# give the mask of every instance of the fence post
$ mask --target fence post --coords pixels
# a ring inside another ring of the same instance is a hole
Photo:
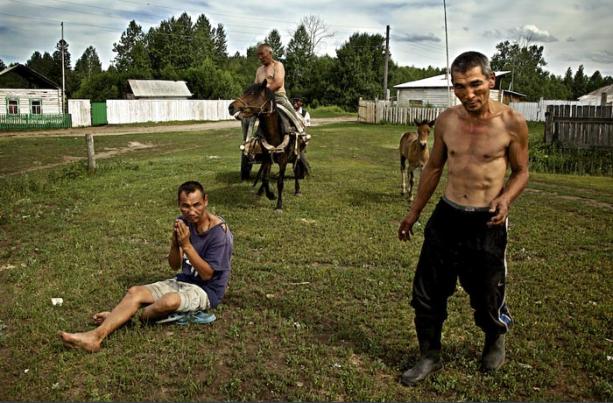
[[[96,168],[95,154],[94,147],[94,138],[93,134],[86,134],[86,138],[88,157],[88,171],[91,173],[95,172]]]
[[[602,92],[601,95],[601,100],[600,105],[602,106],[606,106],[607,102],[607,94],[606,92]]]

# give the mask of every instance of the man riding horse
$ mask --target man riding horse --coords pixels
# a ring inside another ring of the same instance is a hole
[[[304,130],[305,125],[302,117],[298,115],[287,97],[284,85],[285,71],[283,64],[279,61],[273,59],[272,49],[270,45],[265,43],[258,45],[256,53],[261,65],[256,72],[255,83],[260,83],[265,80],[267,81],[267,87],[274,92],[276,105],[281,112],[282,129],[285,134],[295,131],[297,135],[301,136],[305,135]]]

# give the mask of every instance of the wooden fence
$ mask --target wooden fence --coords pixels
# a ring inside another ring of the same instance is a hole
[[[106,111],[105,124],[123,124],[149,122],[184,121],[209,121],[230,120],[235,119],[228,113],[228,107],[232,100],[156,100],[141,99],[137,100],[106,100]],[[96,103],[92,103],[88,100],[69,100],[69,111],[73,116],[73,126],[89,126],[97,122],[92,120],[92,114],[96,109]]]
[[[597,103],[585,101],[554,100],[546,100],[542,99],[537,102],[513,102],[508,105],[523,115],[527,121],[542,122],[546,122],[545,113],[548,107],[552,105],[586,106],[591,105],[598,105]]]
[[[152,122],[202,120],[214,121],[235,119],[228,113],[228,107],[232,100],[148,100],[141,99],[137,100],[107,100],[107,118],[109,124],[124,124],[129,123]]]
[[[373,101],[359,99],[358,121],[368,123],[387,123],[412,125],[414,119],[423,120],[435,120],[440,113],[446,108],[426,107],[411,107],[389,101]]]
[[[91,126],[91,105],[90,100],[86,99],[69,99],[68,102],[68,111],[72,118],[72,127],[86,127]]]
[[[613,106],[589,106],[567,105],[551,105],[547,107],[545,127],[545,135],[544,139],[546,144],[557,144],[566,148],[613,148]]]

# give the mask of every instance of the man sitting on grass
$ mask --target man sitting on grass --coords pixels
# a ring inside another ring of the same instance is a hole
[[[213,308],[220,303],[224,295],[231,271],[231,259],[233,248],[233,236],[223,219],[208,212],[208,197],[200,183],[193,181],[182,183],[178,190],[178,204],[182,215],[175,220],[168,262],[171,268],[178,269],[182,266],[182,271],[174,278],[150,284],[131,287],[118,305],[110,312],[102,312],[95,314],[93,318],[98,327],[91,331],[80,333],[59,332],[65,346],[95,352],[100,349],[102,341],[110,334],[128,321],[145,305],[140,314],[140,319],[146,321],[164,317],[175,312],[191,312]]]

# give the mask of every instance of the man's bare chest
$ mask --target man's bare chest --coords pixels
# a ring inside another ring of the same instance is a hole
[[[447,148],[448,158],[453,159],[461,159],[465,158],[476,159],[482,161],[488,161],[506,156],[510,141],[510,136],[504,127],[494,122],[490,122],[478,124],[462,121],[458,121],[456,125],[451,129],[444,133],[443,139]]]

